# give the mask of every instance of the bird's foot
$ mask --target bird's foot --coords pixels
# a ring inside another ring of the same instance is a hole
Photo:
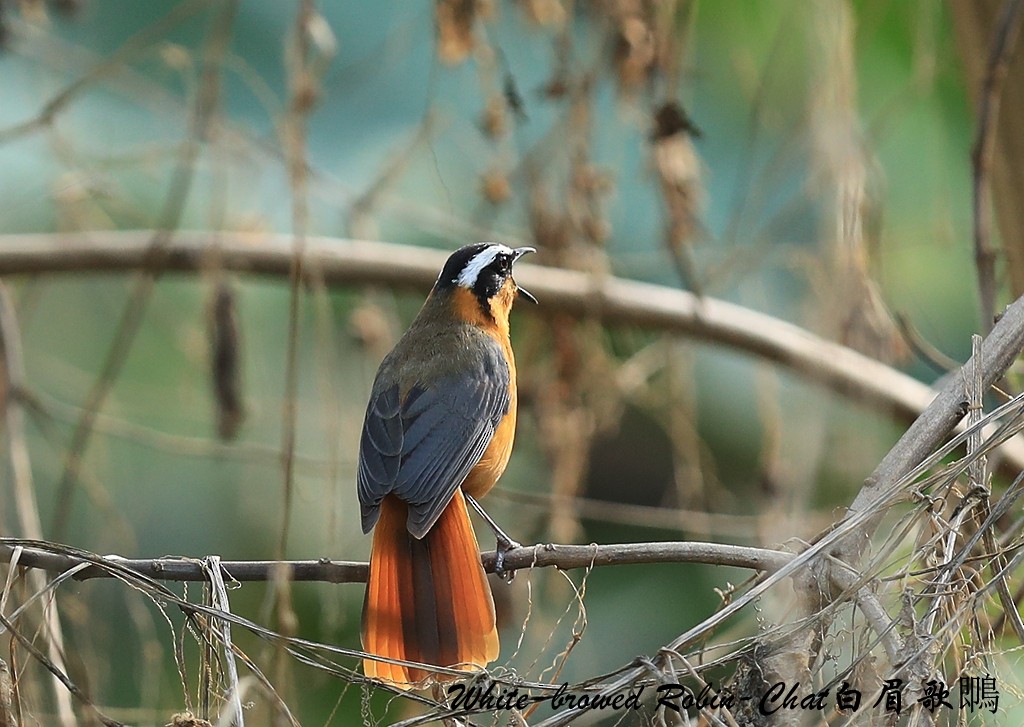
[[[505,556],[510,551],[521,546],[521,544],[509,537],[472,496],[466,494],[466,500],[475,511],[481,516],[491,529],[496,539],[496,551],[495,574],[507,583],[511,583],[515,575],[515,571],[506,571],[504,567]]]
[[[507,537],[497,538],[496,547],[495,574],[500,578],[507,583],[511,583],[514,579],[516,572],[515,570],[506,571],[504,567],[505,555],[512,550],[521,547],[521,544]]]

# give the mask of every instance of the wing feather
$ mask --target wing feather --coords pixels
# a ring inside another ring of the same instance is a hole
[[[361,439],[357,483],[364,533],[371,529],[379,516],[380,503],[386,495],[393,494],[409,504],[407,527],[415,537],[423,537],[444,510],[456,490],[484,454],[498,424],[509,410],[509,370],[499,343],[488,337],[483,337],[483,352],[471,370],[445,377],[426,386],[415,385],[401,399],[397,383],[385,385],[378,374],[367,410]]]

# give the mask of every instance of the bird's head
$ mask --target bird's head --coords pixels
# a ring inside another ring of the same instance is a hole
[[[481,315],[502,327],[507,326],[509,312],[517,295],[536,303],[536,298],[526,290],[518,286],[513,278],[513,264],[523,256],[536,250],[531,247],[511,248],[502,244],[491,242],[483,242],[465,246],[452,253],[446,262],[434,286],[435,293],[452,295],[454,304],[463,308],[475,306],[478,310],[471,315],[468,310],[461,311],[464,317],[471,318],[475,315]]]

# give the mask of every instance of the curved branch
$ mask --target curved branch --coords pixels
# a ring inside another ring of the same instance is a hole
[[[916,419],[936,395],[932,388],[886,365],[787,322],[738,305],[658,285],[520,263],[516,277],[539,298],[541,308],[618,325],[629,325],[681,334],[748,353],[788,367],[808,380],[909,421]],[[69,272],[115,272],[145,269],[152,264],[147,254],[152,230],[108,232],[0,235],[0,275]],[[428,289],[445,261],[447,252],[389,243],[308,236],[304,256],[305,274],[331,284],[359,284]],[[203,269],[205,251],[216,241],[225,270],[287,278],[294,253],[292,236],[254,233],[178,231],[167,243],[160,270],[193,273]],[[1016,438],[1004,444],[1000,451],[1018,469],[1024,469],[1024,442]]]
[[[542,567],[554,567],[564,570],[580,568],[648,563],[692,563],[743,568],[759,571],[776,571],[791,561],[793,554],[769,549],[713,543],[668,541],[658,542],[600,545],[575,545],[541,544],[519,547],[506,553],[503,569],[510,571]],[[170,581],[206,581],[210,578],[201,558],[168,557],[153,559],[135,559],[87,554],[48,541],[2,537],[0,541],[0,562],[10,562],[15,549],[22,548],[17,565],[60,573],[83,563],[94,564],[74,575],[76,580],[111,577],[112,573],[96,563],[105,559],[155,580]],[[229,578],[239,582],[272,581],[282,565],[287,566],[291,580],[339,583],[364,583],[368,576],[368,564],[363,562],[337,561],[324,558],[317,560],[293,561],[220,561],[220,566]],[[485,570],[493,574],[495,567],[495,552],[481,554]]]

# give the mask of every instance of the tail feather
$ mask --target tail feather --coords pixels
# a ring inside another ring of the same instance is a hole
[[[395,497],[385,497],[374,533],[370,562],[370,573],[363,610],[362,642],[365,651],[382,657],[442,666],[471,669],[485,666],[498,656],[498,642],[492,596],[480,561],[477,542],[461,490],[457,492],[434,526],[421,541],[415,538],[406,530],[407,507]],[[408,685],[422,680],[434,672],[368,659],[364,659],[364,670],[367,675],[398,685]],[[434,673],[436,679],[451,678]]]

